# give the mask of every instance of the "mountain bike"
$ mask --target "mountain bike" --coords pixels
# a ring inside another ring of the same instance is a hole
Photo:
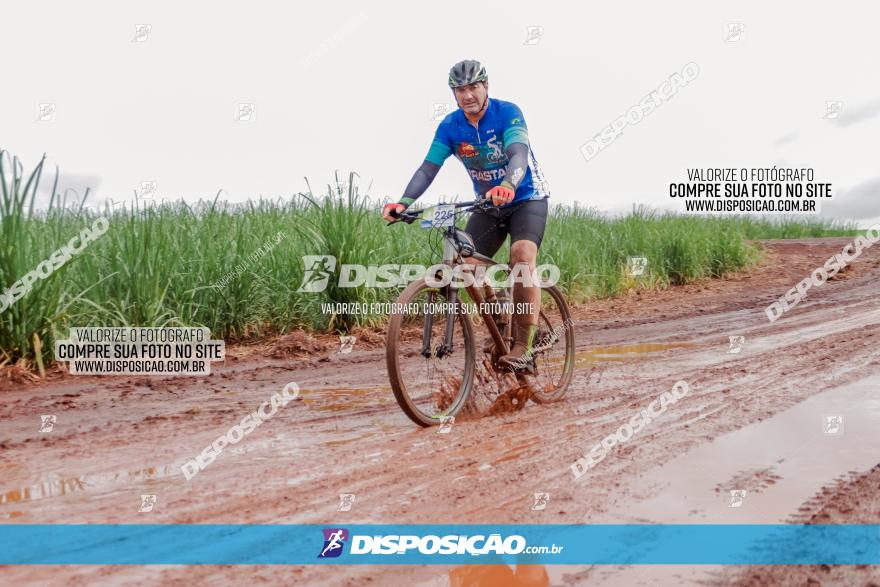
[[[528,362],[514,369],[500,362],[499,358],[508,352],[512,341],[512,303],[486,303],[487,289],[476,280],[462,288],[467,281],[445,282],[440,275],[448,271],[463,276],[480,264],[493,267],[495,284],[504,283],[499,287],[491,287],[495,300],[511,300],[509,279],[510,267],[474,251],[472,237],[455,226],[460,214],[493,208],[486,199],[470,202],[439,205],[395,215],[398,220],[410,224],[421,218],[421,226],[442,233],[443,256],[437,273],[411,282],[398,297],[390,317],[386,345],[386,362],[392,390],[401,409],[415,423],[425,427],[439,424],[456,415],[466,406],[473,390],[478,357],[498,377],[512,376],[534,402],[543,403],[558,401],[564,396],[573,375],[575,346],[572,318],[565,296],[556,285],[541,283],[541,305],[537,330]],[[490,351],[477,344],[473,317],[484,326],[494,344]]]

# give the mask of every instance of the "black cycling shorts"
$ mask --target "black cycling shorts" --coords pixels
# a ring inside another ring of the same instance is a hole
[[[473,237],[476,252],[489,257],[493,257],[501,247],[509,234],[511,238],[511,243],[521,240],[528,240],[534,242],[539,248],[543,239],[548,213],[548,205],[547,198],[536,200],[527,200],[502,208],[491,209],[484,211],[474,212],[470,217],[464,230]]]

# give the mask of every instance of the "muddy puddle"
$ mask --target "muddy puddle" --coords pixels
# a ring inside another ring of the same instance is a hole
[[[793,512],[791,506],[805,502],[831,480],[855,471],[865,471],[877,463],[880,440],[880,376],[875,376],[836,389],[818,394],[762,422],[748,426],[691,450],[664,465],[645,472],[635,486],[638,503],[627,503],[601,523],[784,523]]]
[[[867,470],[877,464],[880,441],[880,376],[874,376],[811,397],[793,407],[762,422],[745,427],[697,447],[661,466],[645,471],[632,485],[631,498],[616,502],[611,512],[589,516],[584,523],[641,523],[772,524],[789,522],[800,504],[804,504],[832,480]],[[638,584],[650,576],[649,585],[679,584],[683,568],[675,566],[653,566],[634,568],[603,568],[590,574],[590,585]],[[706,565],[687,569],[688,582],[711,578],[722,567]],[[554,584],[561,576],[562,568],[550,568]],[[861,522],[877,523],[876,519]]]
[[[376,386],[364,388],[343,387],[323,389],[304,389],[300,391],[300,399],[309,409],[321,412],[336,412],[362,408],[368,408],[394,404],[394,399],[390,386]]]
[[[33,501],[79,493],[120,484],[128,484],[165,477],[174,474],[175,470],[169,466],[162,466],[126,471],[99,473],[76,476],[60,476],[44,480],[31,485],[3,491],[0,495],[0,519],[7,519],[20,517],[24,515],[22,511],[11,509],[17,505],[25,505]]]
[[[594,347],[575,353],[575,369],[590,368],[598,363],[626,361],[636,359],[643,356],[669,350],[693,348],[697,346],[695,342],[655,342]],[[552,365],[561,365],[565,357],[557,354],[542,360]]]
[[[644,355],[668,350],[692,348],[697,345],[691,342],[672,342],[668,343],[644,343],[628,345],[617,345],[592,348],[575,354],[575,364],[576,368],[587,366],[600,362],[613,361],[623,361],[637,358]]]

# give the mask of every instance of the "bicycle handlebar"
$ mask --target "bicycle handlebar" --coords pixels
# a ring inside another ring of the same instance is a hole
[[[400,221],[410,224],[416,220],[425,210],[407,211],[400,213],[392,209],[388,214],[397,220],[390,222],[385,226],[389,226]],[[488,199],[475,199],[477,200],[466,202],[461,202],[453,204],[454,208],[458,209],[463,208],[469,208],[464,211],[485,210],[493,206]]]

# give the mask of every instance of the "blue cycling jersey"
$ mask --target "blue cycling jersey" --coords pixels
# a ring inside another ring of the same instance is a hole
[[[451,155],[455,155],[464,165],[472,180],[475,194],[481,197],[493,187],[498,186],[504,181],[508,159],[504,148],[514,143],[529,145],[527,128],[522,112],[516,104],[496,99],[489,99],[486,110],[476,127],[468,121],[463,111],[458,109],[446,116],[438,127],[426,160],[439,166]],[[534,157],[529,150],[529,163],[524,170],[516,169],[508,172],[525,174],[516,189],[513,203],[530,199],[539,199],[547,197],[546,193],[533,183]],[[512,176],[508,181],[515,185],[521,178]]]

